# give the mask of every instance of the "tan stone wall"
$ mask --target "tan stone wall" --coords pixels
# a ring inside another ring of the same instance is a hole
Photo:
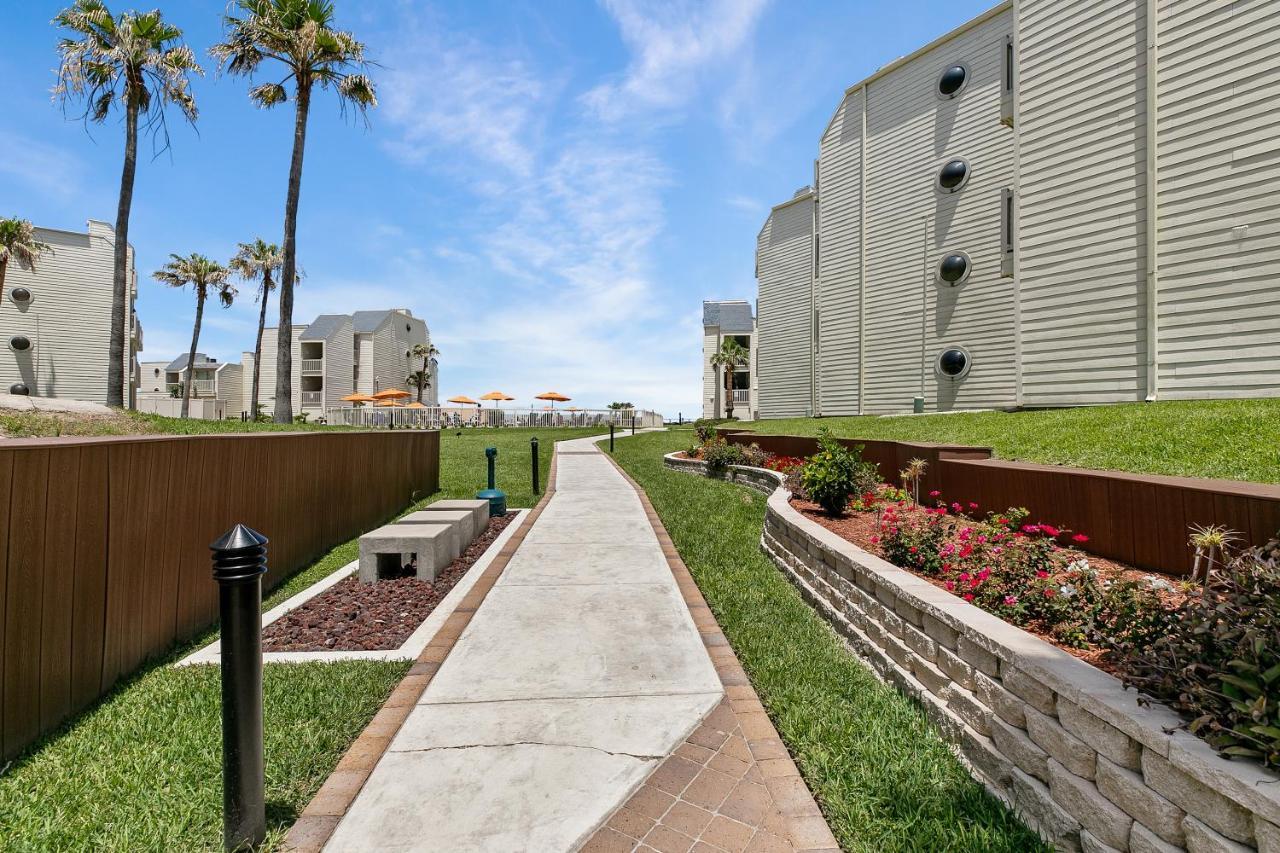
[[[860,549],[798,513],[788,504],[788,493],[778,486],[769,499],[761,548],[789,577],[807,600],[883,678],[921,702],[933,722],[984,783],[1061,849],[1103,853],[1114,850],[1138,853],[1260,850],[1264,853],[1280,853],[1280,778],[1255,764],[1221,758],[1207,744],[1185,730],[1183,721],[1167,707],[1154,702],[1144,705],[1114,677]],[[768,477],[780,485],[772,471],[738,468],[733,476],[751,479],[758,489]],[[703,463],[667,458],[669,467],[701,473]]]

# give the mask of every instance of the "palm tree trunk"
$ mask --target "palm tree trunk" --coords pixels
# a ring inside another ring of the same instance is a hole
[[[257,420],[258,405],[260,390],[260,368],[262,344],[268,300],[271,287],[270,271],[264,271],[260,312],[254,355],[254,363],[252,381],[251,411],[250,415],[252,419]]]
[[[129,223],[136,168],[137,131],[139,108],[135,99],[128,96],[126,111],[126,142],[115,226],[113,280],[107,391],[107,406],[124,408],[124,365],[128,282]]]
[[[734,405],[733,396],[733,379],[734,373],[732,365],[726,365],[725,372],[726,398],[726,416],[729,420],[733,418]]]
[[[291,423],[293,415],[291,401],[292,329],[293,290],[296,277],[296,228],[311,86],[310,79],[298,78],[297,85],[294,141],[287,192],[284,229],[282,275],[280,284],[278,341],[277,346],[277,370],[274,421],[278,423]]]
[[[189,415],[189,404],[192,387],[195,381],[195,358],[202,322],[202,317],[205,300],[205,293],[201,285],[196,285],[197,305],[192,339],[187,362],[187,380],[184,384],[183,395],[183,401],[181,409],[181,418],[187,419]]]
[[[8,255],[0,259],[0,304],[2,304],[3,293],[8,263]]]

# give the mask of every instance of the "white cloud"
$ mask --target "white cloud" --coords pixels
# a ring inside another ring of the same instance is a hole
[[[765,204],[754,198],[742,195],[736,194],[730,196],[725,200],[726,204],[744,213],[751,215],[755,215],[762,214],[767,208]]]
[[[681,106],[695,95],[700,74],[708,67],[723,63],[732,58],[750,38],[768,0],[713,0],[707,3],[688,0],[603,0],[604,5],[619,27],[623,40],[634,55],[621,80],[601,84],[583,95],[583,102],[604,120],[617,120],[636,110],[669,109]]]
[[[16,133],[0,130],[0,151],[5,152],[0,159],[0,175],[10,176],[37,192],[63,200],[68,200],[81,195],[85,165],[81,157],[69,150],[50,145]]]
[[[446,42],[409,19],[399,42],[387,60],[388,69],[380,75],[381,112],[399,129],[400,137],[388,147],[403,161],[422,164],[450,159],[457,149],[465,149],[477,158],[519,175],[528,175],[533,170],[536,143],[542,132],[546,104],[555,96],[557,85],[538,76],[521,57],[501,57],[483,44],[457,37]]]

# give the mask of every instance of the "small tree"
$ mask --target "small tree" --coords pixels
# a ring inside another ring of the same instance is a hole
[[[280,271],[283,261],[283,256],[278,246],[258,239],[250,243],[240,243],[238,252],[231,260],[229,265],[232,272],[248,281],[259,282],[258,297],[260,308],[255,346],[251,391],[256,420],[256,407],[259,400],[261,350],[269,295],[276,287],[274,277]],[[301,279],[301,270],[297,275]]]
[[[422,368],[412,373],[406,380],[409,385],[416,385],[418,391],[417,402],[422,403],[423,389],[430,386],[430,360],[439,355],[438,349],[429,343],[425,344],[415,344],[410,351],[413,356],[422,359]]]
[[[424,389],[431,386],[430,375],[426,370],[417,370],[409,374],[405,380],[407,385],[417,388],[417,402],[421,403]]]
[[[28,220],[13,217],[0,219],[0,301],[3,296],[5,279],[8,265],[11,258],[17,261],[19,265],[34,272],[38,258],[46,252],[52,252],[51,247],[36,240],[32,223]]]
[[[161,134],[166,148],[165,107],[175,105],[192,125],[197,117],[197,106],[189,88],[190,76],[203,73],[190,48],[184,44],[182,30],[164,21],[160,11],[128,12],[113,17],[103,0],[78,0],[70,7],[59,13],[53,23],[69,34],[57,44],[61,60],[53,95],[65,105],[72,100],[84,102],[83,120],[104,123],[117,103],[124,109],[125,148],[115,224],[112,307],[106,404],[117,407],[124,406],[125,372],[125,346],[128,287],[129,226],[135,177],[139,123],[145,131]]]
[[[171,254],[171,260],[160,270],[153,274],[157,280],[171,287],[182,288],[189,284],[193,286],[196,298],[196,310],[191,343],[187,361],[187,376],[183,386],[181,417],[185,419],[189,416],[190,393],[195,377],[195,357],[200,334],[205,303],[211,292],[215,293],[223,308],[231,307],[237,290],[229,283],[230,271],[220,264],[202,255],[194,253],[186,257]]]
[[[734,338],[726,338],[717,352],[711,356],[710,362],[713,368],[723,368],[725,378],[724,382],[726,394],[726,417],[732,420],[734,411],[733,390],[733,380],[736,369],[749,365],[749,351]]]

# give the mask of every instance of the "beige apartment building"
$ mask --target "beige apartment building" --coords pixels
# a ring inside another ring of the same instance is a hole
[[[1257,0],[1017,0],[1004,3],[849,88],[820,138],[812,188],[771,210],[757,243],[759,414],[768,417],[1090,404],[1165,399],[1280,395],[1280,205],[1274,192],[1280,174],[1280,3]]]
[[[35,238],[50,248],[38,259],[34,272],[14,262],[8,266],[0,314],[0,325],[4,330],[4,351],[0,358],[0,392],[106,403],[111,319],[115,231],[110,224],[90,219],[85,232],[36,227]],[[128,302],[124,364],[127,385],[125,405],[132,408],[139,379],[137,353],[142,349],[143,333],[135,311],[137,285],[133,253],[130,248]]]

